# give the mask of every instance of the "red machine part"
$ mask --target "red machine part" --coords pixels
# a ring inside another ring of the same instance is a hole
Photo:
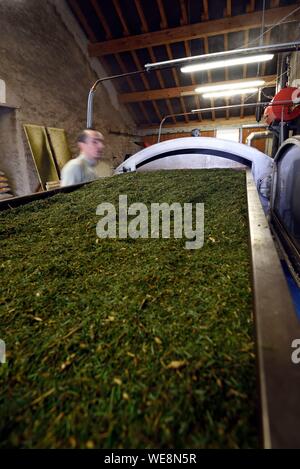
[[[300,89],[295,87],[287,87],[282,89],[276,94],[271,102],[272,105],[268,105],[264,112],[264,117],[268,125],[275,121],[280,121],[282,120],[286,122],[293,120],[300,117],[300,105],[290,104],[283,104],[273,105],[277,102],[284,101],[294,101],[298,98],[300,98]]]

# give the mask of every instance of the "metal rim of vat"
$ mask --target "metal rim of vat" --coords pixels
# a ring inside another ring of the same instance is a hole
[[[288,287],[270,229],[260,201],[259,196],[250,171],[246,170],[248,211],[252,274],[253,301],[256,343],[256,351],[261,413],[263,448],[300,448],[299,426],[300,422],[299,391],[300,387],[300,364],[292,363],[292,343],[294,339],[300,339],[300,327]]]

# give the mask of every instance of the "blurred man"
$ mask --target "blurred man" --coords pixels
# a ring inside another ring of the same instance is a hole
[[[104,140],[103,136],[100,132],[90,129],[85,129],[79,136],[77,140],[80,152],[78,157],[69,161],[63,168],[61,174],[61,187],[87,182],[97,179],[98,177],[95,169],[102,155],[104,147]]]

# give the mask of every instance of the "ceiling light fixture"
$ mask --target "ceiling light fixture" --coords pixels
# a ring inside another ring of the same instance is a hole
[[[270,60],[274,57],[274,54],[263,54],[259,55],[239,57],[205,63],[201,63],[190,65],[185,66],[180,69],[182,73],[191,73],[199,71],[204,71],[221,68],[239,65],[262,62]]]
[[[259,54],[271,54],[283,52],[296,51],[300,49],[300,40],[292,42],[268,45],[254,47],[241,49],[236,49],[214,53],[186,57],[160,62],[150,63],[143,65],[148,72],[155,69],[160,69],[173,67],[177,67],[185,65],[189,65],[196,62],[203,64],[207,64],[218,60],[223,61],[228,58],[247,57]]]
[[[245,94],[256,93],[258,90],[258,88],[243,88],[245,89],[227,90],[222,90],[224,91],[206,93],[202,94],[203,99],[204,98],[213,98],[228,97],[232,97],[232,96]]]
[[[206,85],[198,87],[194,90],[197,93],[202,93],[215,92],[225,90],[233,90],[252,87],[259,87],[265,84],[265,80],[248,80],[246,81],[230,83],[222,83],[214,85]]]

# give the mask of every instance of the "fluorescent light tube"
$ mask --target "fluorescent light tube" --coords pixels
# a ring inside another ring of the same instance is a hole
[[[226,90],[234,90],[243,88],[256,87],[261,86],[265,84],[265,80],[249,80],[247,81],[231,83],[222,83],[214,85],[206,85],[195,88],[195,92],[200,93],[212,92]]]
[[[274,56],[274,54],[262,54],[264,55],[259,55],[240,57],[222,60],[210,62],[205,62],[197,64],[189,65],[185,66],[180,69],[183,73],[190,73],[198,71],[203,71],[232,66],[245,64],[256,63],[271,60]]]
[[[212,98],[225,97],[229,97],[242,94],[256,93],[258,90],[258,88],[246,88],[242,89],[230,90],[225,90],[217,92],[205,93],[201,96],[204,98]]]

